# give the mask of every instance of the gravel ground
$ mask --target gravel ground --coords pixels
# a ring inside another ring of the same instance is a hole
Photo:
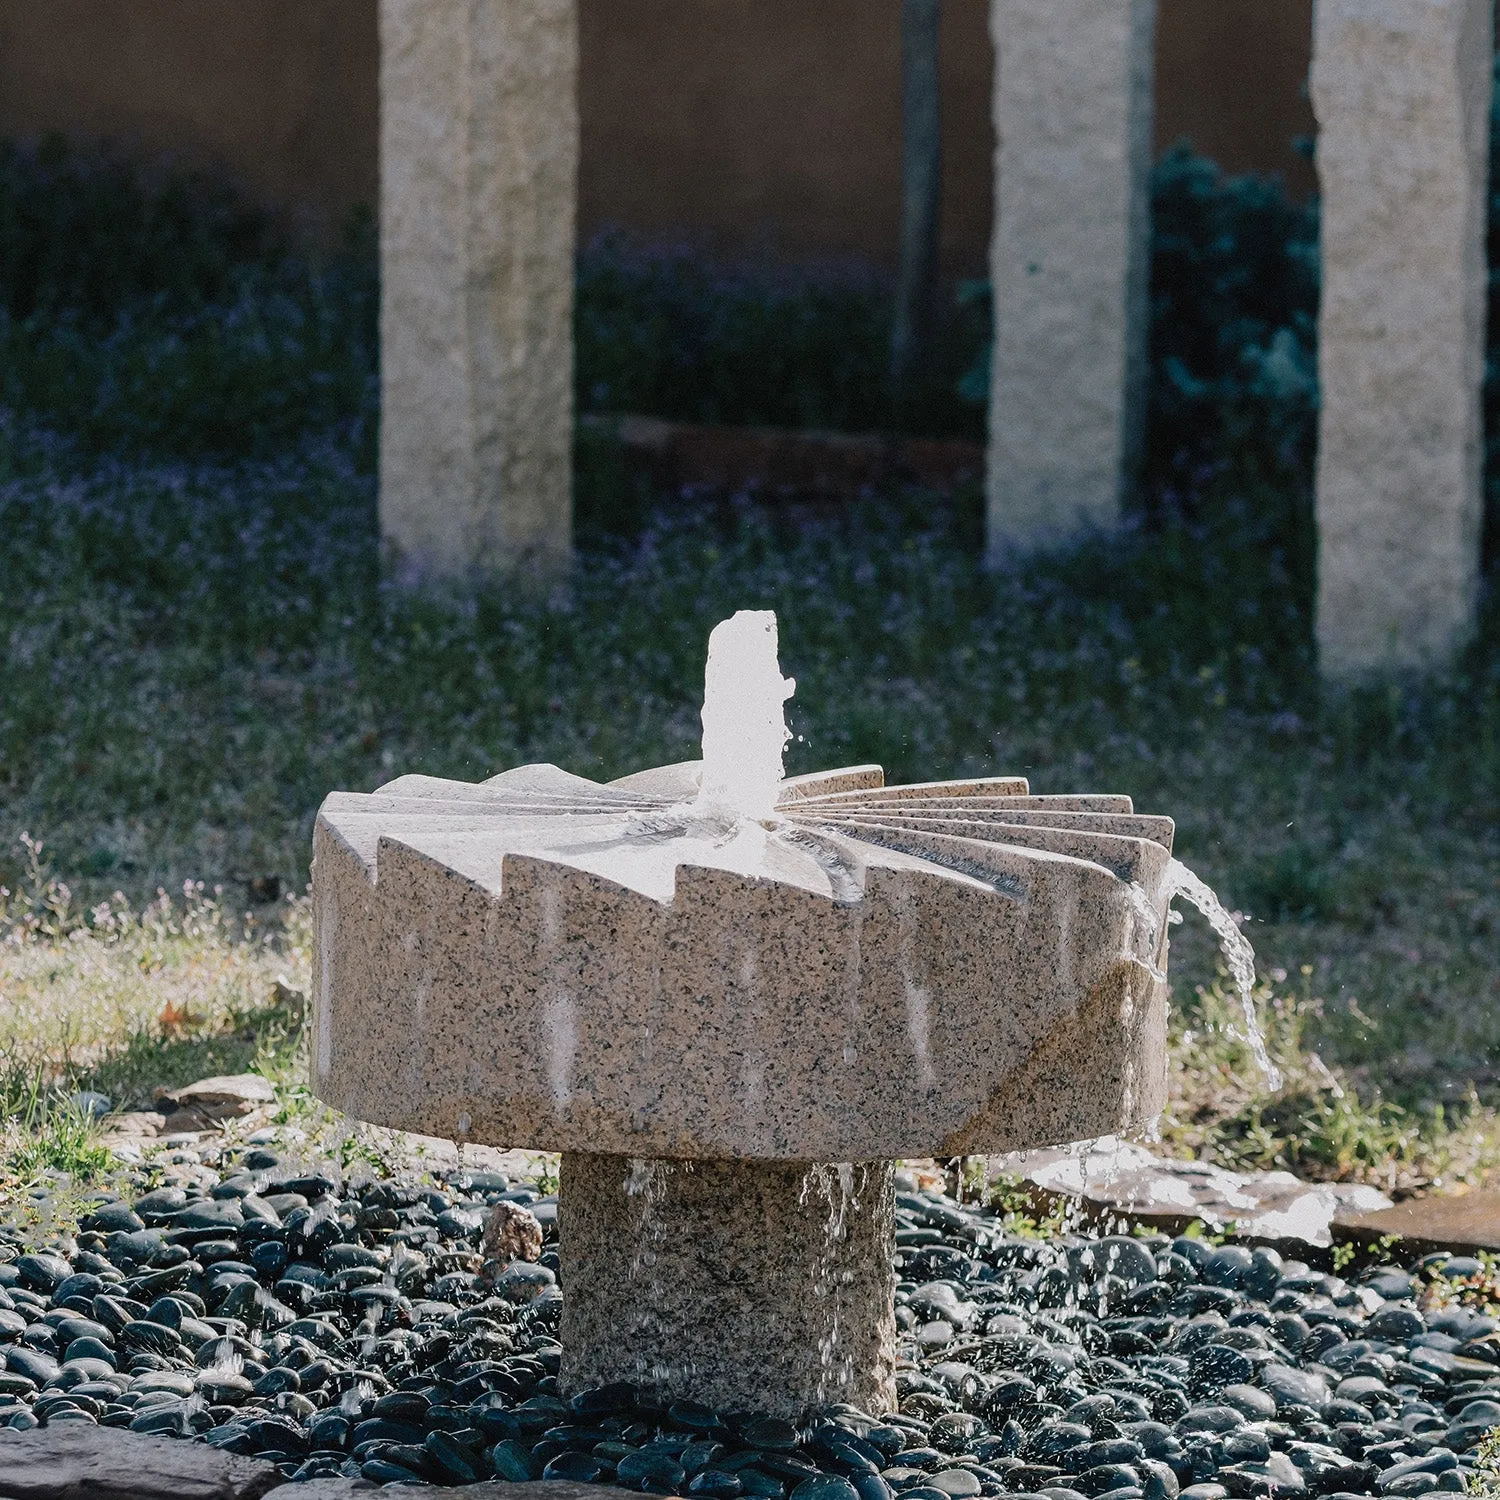
[[[558,1388],[555,1200],[497,1174],[458,1170],[439,1182],[341,1183],[284,1169],[271,1150],[253,1149],[220,1171],[180,1154],[166,1185],[92,1203],[76,1238],[28,1250],[18,1230],[0,1230],[0,1426],[89,1422],[191,1438],[274,1461],[288,1477],[361,1476],[376,1483],[554,1477],[617,1484],[651,1493],[808,1500],[956,1500],[1004,1493],[1123,1500],[1462,1491],[1485,1432],[1500,1424],[1500,1338],[1496,1320],[1460,1305],[1486,1271],[1477,1261],[1436,1256],[1409,1270],[1381,1268],[1350,1282],[1264,1250],[1155,1236],[1032,1240],[1005,1233],[995,1217],[903,1182],[898,1202],[899,1412],[866,1413],[835,1406],[799,1428],[779,1419],[652,1400],[623,1385],[563,1397]],[[530,1219],[498,1202],[524,1207],[543,1233],[539,1261],[485,1260],[485,1242],[536,1253]]]

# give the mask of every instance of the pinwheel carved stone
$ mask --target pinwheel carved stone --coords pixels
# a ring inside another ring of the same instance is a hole
[[[1165,1090],[1165,903],[1172,822],[1135,814],[1124,796],[1033,797],[1018,777],[886,788],[879,768],[864,767],[783,781],[772,816],[750,819],[700,799],[702,765],[690,762],[600,785],[539,765],[474,785],[407,775],[368,795],[335,793],[323,804],[314,838],[317,959],[314,1084],[324,1099],[365,1120],[452,1138],[562,1151],[563,1384],[569,1389],[623,1379],[741,1409],[797,1412],[838,1399],[878,1409],[891,1403],[894,1338],[891,1256],[893,1158],[1007,1150],[1129,1131],[1160,1112]]]
[[[314,838],[319,969],[315,1070],[320,1094],[366,1120],[474,1142],[679,1159],[842,1161],[1000,1151],[1129,1131],[1163,1105],[1162,888],[1173,830],[1169,819],[1135,815],[1123,796],[1031,797],[1020,778],[886,788],[878,767],[846,770],[784,782],[776,819],[762,822],[704,811],[696,802],[700,765],[691,762],[599,786],[548,766],[525,767],[477,785],[406,776],[369,795],[335,793],[323,804]]]

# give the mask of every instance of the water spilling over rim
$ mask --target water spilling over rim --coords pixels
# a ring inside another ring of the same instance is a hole
[[[1188,867],[1175,858],[1168,865],[1168,885],[1164,900],[1168,909],[1176,895],[1184,896],[1207,920],[1218,938],[1220,948],[1237,991],[1245,1020],[1247,1041],[1253,1056],[1270,1089],[1278,1091],[1283,1081],[1280,1072],[1270,1058],[1258,1020],[1253,995],[1256,976],[1254,951],[1248,940],[1210,887]]]

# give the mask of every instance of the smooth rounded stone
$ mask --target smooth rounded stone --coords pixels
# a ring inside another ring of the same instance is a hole
[[[134,1351],[166,1355],[173,1354],[181,1345],[180,1336],[174,1328],[142,1318],[133,1321],[116,1335],[117,1344],[122,1351]]]
[[[76,1315],[58,1319],[54,1325],[59,1336],[67,1343],[77,1339],[92,1338],[105,1345],[113,1346],[114,1334],[102,1323],[90,1318]]]
[[[1427,1332],[1427,1326],[1421,1314],[1412,1308],[1398,1306],[1381,1309],[1370,1317],[1365,1326],[1365,1337],[1399,1343],[1404,1343]]]
[[[175,1297],[164,1296],[157,1299],[148,1307],[144,1316],[144,1320],[167,1328],[180,1335],[184,1317],[184,1303]]]
[[[66,1381],[68,1390],[80,1385],[115,1378],[117,1372],[113,1358],[82,1354],[75,1356],[70,1355],[62,1365],[58,1375],[50,1384],[52,1388],[61,1388]]]
[[[1089,1427],[1079,1423],[1055,1422],[1036,1428],[1024,1447],[1024,1455],[1029,1458],[1045,1460],[1063,1456],[1069,1451],[1093,1440],[1093,1433]]]
[[[20,1344],[36,1351],[50,1354],[58,1352],[60,1348],[60,1341],[55,1328],[50,1324],[39,1319],[30,1322],[25,1332],[21,1335]]]
[[[790,1451],[796,1448],[801,1440],[801,1433],[796,1425],[782,1418],[772,1417],[760,1417],[743,1424],[739,1430],[741,1439],[752,1448],[779,1451]]]
[[[14,1263],[18,1272],[22,1285],[50,1294],[55,1288],[72,1274],[72,1269],[67,1260],[57,1255],[42,1253],[32,1253],[19,1256]]]
[[[8,1372],[22,1377],[39,1385],[44,1385],[59,1373],[61,1363],[50,1354],[22,1346],[12,1345],[5,1350],[5,1367]]]
[[[518,1305],[526,1305],[547,1293],[556,1285],[557,1276],[549,1267],[522,1262],[514,1262],[494,1279],[494,1288],[497,1294]]]
[[[982,1486],[978,1477],[965,1468],[950,1468],[939,1471],[931,1476],[928,1483],[954,1500],[971,1500],[982,1493]]]
[[[87,1232],[103,1234],[118,1232],[136,1232],[145,1229],[144,1221],[129,1204],[119,1201],[97,1205],[80,1218],[80,1229]]]
[[[169,1185],[147,1192],[133,1202],[134,1212],[149,1222],[153,1215],[164,1217],[174,1213],[186,1206],[188,1199],[186,1191],[181,1186]]]
[[[103,1367],[111,1371],[116,1368],[116,1356],[113,1350],[98,1339],[86,1336],[73,1339],[64,1350],[63,1367],[77,1366],[80,1361],[87,1361],[90,1365]]]
[[[561,1279],[569,1291],[562,1308],[560,1385],[568,1393],[625,1379],[660,1395],[691,1396],[723,1410],[756,1411],[792,1418],[839,1400],[873,1412],[895,1406],[894,1272],[889,1252],[894,1226],[893,1164],[865,1162],[843,1170],[800,1163],[661,1163],[634,1172],[627,1158],[564,1153],[559,1196]]]
[[[1171,1241],[1171,1251],[1187,1260],[1200,1275],[1204,1267],[1215,1251],[1215,1247],[1189,1235],[1179,1235]]]
[[[1129,1490],[1133,1490],[1138,1500],[1142,1493],[1139,1473],[1132,1465],[1104,1464],[1084,1471],[1073,1477],[1073,1485],[1084,1495],[1090,1497]]]
[[[54,1308],[63,1307],[70,1299],[79,1298],[88,1301],[105,1290],[105,1283],[98,1275],[87,1272],[75,1272],[62,1280],[52,1291],[51,1300]]]
[[[450,1434],[442,1431],[429,1431],[423,1445],[429,1461],[438,1471],[444,1481],[451,1484],[474,1484],[489,1476],[489,1467],[478,1453],[472,1451]]]
[[[1156,1280],[1158,1275],[1156,1260],[1149,1249],[1138,1240],[1124,1236],[1108,1236],[1097,1241],[1068,1250],[1069,1265],[1088,1282],[1097,1281],[1111,1274],[1130,1287],[1137,1287]]]
[[[1256,1366],[1243,1351],[1215,1341],[1194,1350],[1191,1359],[1191,1376],[1193,1385],[1205,1391],[1217,1391],[1227,1384],[1244,1384],[1255,1378]]]
[[[956,1453],[966,1451],[973,1442],[984,1435],[988,1430],[985,1423],[978,1417],[965,1411],[941,1416],[933,1423],[929,1433],[929,1440],[934,1447],[942,1451]]]
[[[791,1500],[860,1500],[859,1492],[849,1480],[833,1475],[821,1474],[801,1480],[791,1492]],[[938,1494],[947,1500],[947,1491],[937,1490]]]
[[[122,1289],[135,1299],[147,1302],[153,1301],[164,1292],[180,1288],[194,1273],[194,1263],[189,1259],[165,1266],[138,1274],[125,1283]]]
[[[1174,1468],[1166,1462],[1156,1459],[1146,1458],[1137,1461],[1135,1465],[1143,1480],[1143,1500],[1176,1500],[1181,1488],[1180,1481]]]
[[[1496,1396],[1472,1399],[1466,1402],[1456,1414],[1456,1421],[1465,1424],[1487,1421],[1493,1426],[1500,1426],[1500,1390]]]
[[[976,1310],[972,1303],[960,1297],[951,1285],[945,1282],[933,1282],[919,1286],[909,1294],[905,1304],[920,1318],[926,1321],[945,1321],[954,1328],[963,1329],[969,1327],[975,1319]]]
[[[1131,1438],[1107,1438],[1076,1447],[1063,1456],[1064,1467],[1071,1472],[1078,1474],[1112,1465],[1133,1465],[1145,1456],[1142,1447]]]
[[[1251,1251],[1239,1245],[1223,1245],[1212,1251],[1200,1268],[1201,1279],[1209,1285],[1237,1290],[1254,1263]]]
[[[245,1217],[238,1200],[232,1199],[220,1200],[209,1199],[189,1204],[172,1214],[170,1221],[174,1230],[200,1229],[221,1231],[237,1229],[243,1227]]]
[[[1485,1264],[1473,1256],[1449,1256],[1438,1269],[1441,1276],[1448,1280],[1464,1280],[1485,1275]]]
[[[1249,1384],[1234,1383],[1225,1386],[1218,1393],[1218,1401],[1241,1412],[1252,1421],[1273,1420],[1276,1410],[1275,1399],[1266,1391]]]
[[[1262,1462],[1269,1458],[1272,1449],[1265,1432],[1245,1427],[1225,1435],[1223,1443],[1223,1454],[1230,1463]]]
[[[1340,1381],[1335,1390],[1336,1397],[1342,1401],[1358,1403],[1363,1406],[1396,1399],[1385,1379],[1374,1375],[1353,1375]]]
[[[150,1371],[137,1376],[131,1383],[131,1390],[144,1394],[165,1394],[184,1399],[191,1396],[195,1389],[194,1376],[182,1371]]]
[[[1363,1283],[1387,1301],[1403,1301],[1415,1296],[1418,1284],[1409,1272],[1395,1267],[1383,1267],[1366,1277]]]
[[[738,1475],[720,1470],[705,1468],[692,1475],[687,1487],[688,1496],[709,1496],[711,1500],[736,1500],[745,1493],[744,1484]]]
[[[1092,1395],[1074,1403],[1064,1414],[1064,1422],[1084,1426],[1095,1437],[1116,1435],[1115,1420],[1118,1408],[1113,1396],[1101,1393]]]
[[[1319,1409],[1327,1402],[1331,1394],[1325,1377],[1312,1372],[1299,1370],[1282,1364],[1270,1364],[1262,1367],[1259,1373],[1259,1383],[1274,1399],[1279,1409],[1295,1404]]]

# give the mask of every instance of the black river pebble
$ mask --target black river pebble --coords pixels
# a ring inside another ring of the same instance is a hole
[[[1500,1423],[1500,1329],[1461,1302],[1419,1301],[1431,1282],[1482,1275],[1480,1263],[1438,1255],[1413,1268],[1380,1267],[1351,1282],[1263,1249],[1159,1236],[1029,1240],[1004,1234],[993,1216],[929,1193],[902,1191],[897,1213],[898,1410],[870,1414],[836,1406],[801,1423],[682,1401],[662,1403],[622,1383],[563,1397],[558,1388],[555,1204],[494,1174],[456,1172],[440,1187],[380,1181],[357,1189],[318,1175],[278,1176],[276,1153],[256,1147],[207,1190],[172,1186],[91,1206],[66,1254],[15,1247],[0,1268],[0,1426],[90,1422],[199,1440],[273,1461],[286,1477],[459,1485],[489,1479],[564,1478],[716,1500],[959,1500],[1002,1495],[1028,1500],[1257,1500],[1269,1496],[1409,1496],[1463,1492],[1483,1437]],[[532,1205],[547,1233],[543,1259],[481,1282],[480,1232],[489,1204],[503,1196]]]

